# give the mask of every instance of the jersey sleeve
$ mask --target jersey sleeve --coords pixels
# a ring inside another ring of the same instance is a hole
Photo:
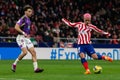
[[[16,24],[19,24],[17,25],[21,26],[25,25],[25,16],[22,17],[18,20]]]
[[[103,30],[100,29],[93,25],[90,25],[91,28],[95,31],[101,34],[103,34],[107,35],[108,33],[103,31]]]
[[[21,26],[23,22],[23,19],[19,19],[16,24],[20,25]]]
[[[79,27],[79,24],[81,24],[81,22],[72,23],[66,19],[64,18],[62,18],[62,21],[69,26],[74,27]]]

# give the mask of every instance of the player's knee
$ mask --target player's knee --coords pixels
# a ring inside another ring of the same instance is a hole
[[[99,58],[95,57],[93,59],[97,60]]]
[[[34,50],[31,51],[32,56],[36,56],[36,51]]]
[[[27,51],[26,51],[22,53],[25,55],[27,55]]]
[[[94,59],[98,59],[98,56],[95,54],[93,54],[92,57]]]
[[[23,54],[26,55],[28,53],[27,50],[23,50]]]
[[[31,53],[36,54],[36,51],[35,50],[31,50]]]
[[[81,58],[85,58],[85,54],[84,53],[80,53],[79,55]]]
[[[26,55],[28,53],[26,48],[23,48],[22,51],[23,54]]]

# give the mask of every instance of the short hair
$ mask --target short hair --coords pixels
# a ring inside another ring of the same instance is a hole
[[[25,5],[23,9],[25,11],[29,10],[27,9],[32,9],[33,10],[32,6],[28,5]]]

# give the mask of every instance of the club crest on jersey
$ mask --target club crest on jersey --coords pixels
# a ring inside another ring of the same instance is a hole
[[[80,31],[79,34],[86,34],[87,32],[83,30],[84,31]]]
[[[90,31],[92,30],[89,29],[84,30],[80,31],[80,34],[86,34]]]

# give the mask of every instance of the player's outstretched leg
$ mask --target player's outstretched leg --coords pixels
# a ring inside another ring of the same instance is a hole
[[[104,60],[106,60],[112,62],[114,60],[108,56],[102,56]]]
[[[103,56],[99,54],[97,54],[99,61],[101,59],[106,60],[110,62],[112,62],[114,60],[108,56]]]

